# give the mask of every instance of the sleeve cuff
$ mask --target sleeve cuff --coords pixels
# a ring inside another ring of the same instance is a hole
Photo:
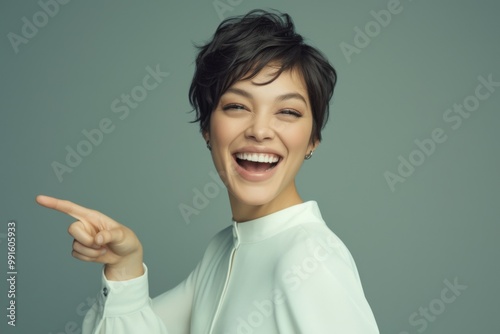
[[[139,311],[150,303],[147,266],[143,264],[144,270],[144,274],[136,278],[124,281],[111,281],[107,280],[104,274],[104,268],[102,272],[102,282],[101,289],[98,296],[99,304],[103,309],[103,315],[108,317],[117,316],[137,312]]]

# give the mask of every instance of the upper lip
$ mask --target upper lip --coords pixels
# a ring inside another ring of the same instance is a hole
[[[243,147],[236,150],[232,153],[234,155],[238,153],[251,153],[268,154],[272,154],[278,156],[281,160],[282,156],[277,150],[276,150],[265,147],[251,146],[245,146],[247,147]]]

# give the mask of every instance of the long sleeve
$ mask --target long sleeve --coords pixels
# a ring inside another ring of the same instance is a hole
[[[140,333],[157,334],[177,334],[208,333],[209,325],[213,318],[216,304],[221,292],[226,275],[227,265],[232,243],[231,229],[227,228],[212,238],[202,259],[188,277],[175,287],[152,299],[149,297],[148,284],[148,269],[144,264],[144,274],[134,279],[125,281],[108,281],[102,272],[102,285],[96,302],[87,313],[83,323],[82,334],[136,334]]]
[[[104,334],[108,333],[133,334],[141,333],[162,334],[180,334],[189,333],[189,324],[191,311],[193,290],[193,280],[196,270],[184,281],[176,287],[152,300],[149,296],[147,268],[144,264],[145,273],[137,278],[125,281],[110,281],[102,274],[102,287],[95,303],[85,316],[82,328],[82,334]]]

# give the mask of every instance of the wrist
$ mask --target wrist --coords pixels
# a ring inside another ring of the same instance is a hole
[[[144,274],[143,259],[142,249],[136,253],[131,254],[118,262],[113,264],[105,264],[104,273],[107,279],[111,281],[123,281],[133,279],[141,276]]]

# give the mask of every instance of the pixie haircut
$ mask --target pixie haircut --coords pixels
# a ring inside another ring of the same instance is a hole
[[[211,41],[204,45],[198,46],[199,52],[196,59],[194,76],[189,91],[189,100],[196,113],[196,119],[192,122],[199,122],[201,131],[206,133],[209,129],[211,114],[217,106],[222,95],[235,83],[240,80],[252,79],[266,66],[270,64],[278,67],[274,75],[270,80],[258,85],[264,85],[272,82],[284,71],[295,70],[302,75],[307,89],[313,117],[313,126],[310,141],[321,140],[321,131],[324,127],[329,117],[329,104],[337,79],[336,71],[321,52],[315,48],[305,43],[303,37],[295,32],[295,28],[291,18],[288,14],[261,10],[254,10],[245,15],[229,18],[223,21],[218,27]]]

